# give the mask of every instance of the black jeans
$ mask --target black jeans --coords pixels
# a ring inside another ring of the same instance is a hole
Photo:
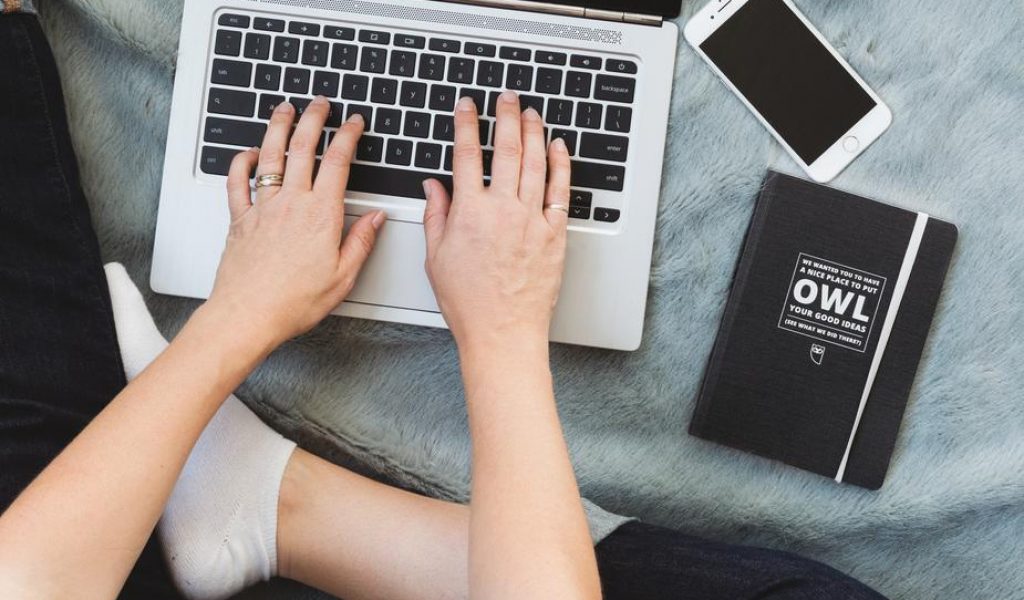
[[[28,15],[0,16],[0,184],[0,512],[8,506],[20,492],[125,385],[107,286],[69,135],[58,75],[52,56],[35,17]],[[826,566],[787,553],[713,543],[659,527],[632,522],[618,529],[596,547],[605,596],[610,599],[807,599],[840,598],[851,600],[882,598],[866,587]],[[122,593],[123,598],[177,598],[155,537],[145,548]]]

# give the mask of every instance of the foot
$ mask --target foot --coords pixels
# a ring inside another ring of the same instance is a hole
[[[177,586],[190,600],[227,598],[248,586],[276,575],[278,570],[277,543],[278,503],[282,477],[296,445],[268,427],[232,394],[217,412],[196,443],[171,495],[158,526],[159,537]],[[168,345],[156,327],[140,294],[121,265],[111,264],[106,267],[119,343],[127,377],[132,380]]]

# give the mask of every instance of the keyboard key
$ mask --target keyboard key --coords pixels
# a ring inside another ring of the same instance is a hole
[[[329,49],[329,42],[318,40],[306,40],[303,45],[302,63],[306,65],[323,67],[327,65]]]
[[[580,150],[579,154],[581,157],[601,159],[610,161],[625,162],[627,157],[629,141],[627,137],[623,136],[583,132],[580,139]]]
[[[490,121],[483,119],[479,119],[478,123],[479,135],[480,144],[483,146],[488,144],[490,129]]]
[[[535,91],[547,94],[560,94],[562,83],[562,70],[543,67],[537,70],[536,86]]]
[[[236,155],[240,152],[238,149],[234,149],[204,146],[202,150],[200,161],[200,168],[205,174],[226,176],[229,172],[231,163]]]
[[[406,81],[402,83],[399,99],[400,106],[420,108],[425,106],[427,91],[427,84],[415,81]]]
[[[609,131],[627,133],[630,129],[631,123],[632,109],[628,107],[613,105],[608,105],[607,110],[604,128]]]
[[[252,64],[247,62],[243,62],[220,59],[215,59],[213,62],[211,81],[216,84],[244,87],[248,87],[251,81],[252,75]]]
[[[327,119],[325,123],[326,127],[340,127],[342,124],[344,119],[343,106],[341,102],[330,102],[330,108]]]
[[[311,98],[292,97],[288,99],[295,109],[295,120],[298,121],[308,107],[312,100]]]
[[[430,124],[431,118],[428,113],[410,111],[405,113],[404,128],[403,127],[404,135],[408,137],[425,138],[429,137],[430,133]]]
[[[573,102],[569,100],[556,98],[552,98],[548,100],[546,116],[546,122],[553,125],[571,125],[573,106]]]
[[[395,34],[394,45],[396,46],[408,48],[415,48],[417,49],[424,48],[425,44],[425,38],[423,37],[403,34]]]
[[[373,103],[392,105],[396,103],[398,92],[398,81],[393,79],[381,78],[374,78],[371,90],[370,99]]]
[[[292,34],[308,36],[319,36],[320,32],[320,25],[306,22],[292,21],[294,22],[289,23],[288,31]]]
[[[495,45],[472,42],[465,42],[464,54],[475,56],[491,57],[495,56],[496,49]]]
[[[490,177],[492,173],[493,157],[494,153],[493,150],[488,150],[486,149],[482,151],[482,161],[483,173],[484,177]]]
[[[569,71],[566,75],[566,81],[565,94],[573,97],[590,98],[591,92],[592,74],[587,72]]]
[[[508,67],[508,73],[506,83],[506,88],[518,91],[529,91],[532,89],[533,71],[533,67],[528,65],[510,64]]]
[[[378,133],[395,135],[399,134],[401,125],[401,111],[393,109],[383,108],[376,108],[376,122],[373,130]]]
[[[283,88],[285,92],[300,94],[305,94],[309,93],[309,87],[311,74],[309,70],[292,67],[285,69],[284,84]]]
[[[247,33],[243,55],[246,58],[258,60],[266,60],[270,57],[271,41],[271,36],[266,34],[254,33]]]
[[[403,197],[424,200],[422,184],[424,177],[422,172],[383,166],[354,163],[350,169],[347,190],[351,191]],[[430,176],[437,178],[450,192],[452,188],[452,179],[450,175],[439,174]]]
[[[449,142],[454,141],[454,121],[452,115],[435,115],[431,138],[435,140]]]
[[[373,110],[371,106],[365,105],[349,104],[346,113],[346,118],[350,117],[354,114],[359,114],[363,117],[364,123],[364,132],[370,132],[373,122],[372,115],[373,117]]]
[[[554,52],[550,51],[537,51],[535,55],[535,61],[540,63],[560,65],[565,65],[567,57],[565,53]]]
[[[570,155],[575,155],[576,151],[576,144],[578,135],[576,131],[561,129],[553,129],[551,136],[552,141],[556,138],[561,138],[565,142]]]
[[[359,41],[367,43],[380,44],[386,45],[390,43],[392,34],[385,32],[370,30],[361,30],[359,33]]]
[[[592,69],[600,69],[602,64],[602,59],[598,57],[583,55],[572,55],[570,59],[570,66],[577,68]]]
[[[358,51],[357,45],[335,43],[333,48],[331,68],[341,70],[354,70],[356,66],[356,62]]]
[[[442,156],[442,146],[439,144],[420,142],[416,146],[415,166],[419,168],[435,170],[440,168]]]
[[[411,164],[413,149],[413,144],[410,140],[394,139],[388,139],[385,160],[388,164],[407,166]]]
[[[616,191],[622,191],[624,186],[625,168],[620,166],[573,160],[571,168],[571,186]]]
[[[438,38],[434,38],[429,41],[429,49],[435,51],[454,53],[460,52],[461,48],[461,42],[454,40]]]
[[[486,115],[493,117],[497,116],[496,115],[496,107],[497,101],[501,93],[494,91],[489,93],[488,100],[486,110]],[[484,114],[482,111],[480,114]]]
[[[479,64],[476,84],[491,87],[501,87],[503,84],[504,64],[499,62],[487,61],[480,61]]]
[[[594,210],[594,219],[597,221],[612,223],[617,222],[620,217],[620,211],[616,209],[604,208],[598,208]]]
[[[449,112],[453,110],[456,102],[456,88],[452,86],[434,84],[431,86],[430,101],[429,106],[431,110]]]
[[[337,97],[339,92],[340,82],[340,74],[335,72],[323,71],[317,71],[314,76],[312,89],[311,93],[321,95],[330,98]]]
[[[254,29],[265,31],[279,32],[283,32],[285,28],[285,22],[282,20],[259,17],[255,17],[253,23]]]
[[[274,51],[274,61],[288,63],[298,63],[300,44],[298,39],[287,37],[279,37],[275,40]]]
[[[278,91],[281,87],[281,67],[274,65],[256,65],[256,88],[274,91]]]
[[[590,218],[591,210],[589,207],[578,206],[574,206],[570,205],[568,213],[569,217],[574,219],[587,220]]]
[[[449,64],[447,80],[454,83],[472,83],[474,74],[475,62],[471,59],[456,57],[452,57]]]
[[[367,47],[362,49],[362,54],[360,60],[360,71],[374,73],[384,73],[387,53],[386,49],[371,47]]]
[[[220,16],[217,23],[222,26],[247,29],[250,25],[250,17],[231,13],[225,13]]]
[[[580,190],[570,190],[570,206],[578,206],[585,207],[589,209],[592,205],[592,199],[593,195],[592,192]]]
[[[637,64],[631,61],[616,59],[607,59],[605,67],[607,71],[626,74],[633,74],[637,73]]]
[[[445,150],[444,162],[443,167],[444,170],[450,172],[453,170],[453,145],[446,145]]]
[[[596,88],[594,94],[594,99],[625,103],[632,103],[634,98],[635,88],[635,79],[608,75],[598,75],[596,81]]]
[[[486,93],[484,90],[473,88],[461,88],[459,92],[459,98],[466,97],[472,98],[479,114],[484,110],[486,101]]]
[[[445,63],[445,56],[425,53],[420,55],[419,70],[419,78],[423,79],[439,81],[443,78]]]
[[[256,100],[256,93],[212,87],[209,92],[207,112],[226,115],[250,117],[254,115]]]
[[[502,47],[499,54],[500,58],[517,61],[530,61],[532,52],[528,49],[516,47]]]
[[[381,162],[383,156],[384,138],[370,135],[363,135],[357,143],[356,156],[357,160],[372,162]]]
[[[600,104],[581,102],[577,105],[575,126],[580,127],[597,129],[601,128],[602,107]]]
[[[208,117],[205,124],[203,141],[221,144],[246,147],[260,146],[267,128],[266,124],[257,122],[232,120],[213,117]]]
[[[229,30],[218,30],[215,41],[215,54],[229,56],[239,56],[241,51],[242,37],[241,32]]]
[[[367,96],[369,85],[369,77],[355,74],[346,74],[343,79],[342,91],[341,96],[347,100],[352,100],[365,101]]]
[[[389,70],[389,74],[397,76],[414,77],[416,70],[416,53],[405,51],[393,51],[391,54],[391,60]]]
[[[265,94],[261,94],[259,98],[258,111],[258,117],[262,119],[270,119],[273,112],[279,104],[285,102],[285,97],[277,95]]]
[[[522,111],[532,107],[538,114],[543,116],[544,112],[544,99],[538,96],[519,94],[520,107]]]
[[[355,31],[353,28],[332,26],[324,26],[324,37],[334,40],[355,40]]]

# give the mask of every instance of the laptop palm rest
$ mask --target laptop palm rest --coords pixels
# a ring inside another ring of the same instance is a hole
[[[353,302],[434,312],[440,312],[425,271],[425,242],[422,223],[388,220],[378,233],[376,245],[347,300]],[[345,219],[345,234],[358,217],[347,215]]]

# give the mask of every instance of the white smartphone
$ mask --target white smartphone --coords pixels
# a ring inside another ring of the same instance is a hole
[[[789,0],[712,0],[687,23],[683,33],[688,42],[773,134],[814,181],[829,182],[882,134],[892,122],[891,111]]]

